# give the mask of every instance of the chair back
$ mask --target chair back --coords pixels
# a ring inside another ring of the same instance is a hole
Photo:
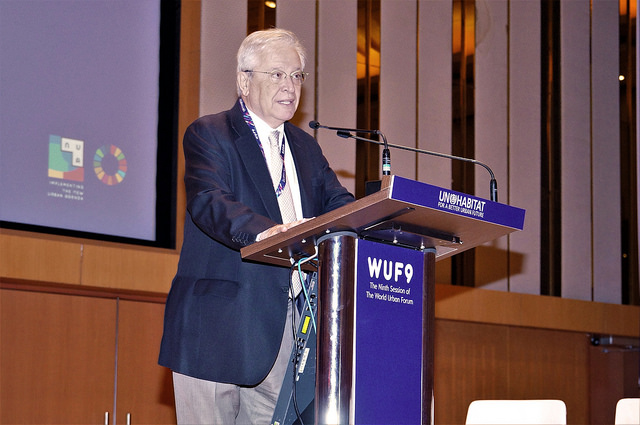
[[[615,419],[615,424],[618,425],[640,424],[640,398],[623,398],[618,401],[616,406]]]
[[[466,425],[510,424],[512,425],[521,424],[537,425],[544,424],[566,424],[566,406],[564,402],[560,400],[475,400],[469,406],[466,419]]]

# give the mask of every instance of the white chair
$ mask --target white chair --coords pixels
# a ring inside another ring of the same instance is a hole
[[[513,425],[518,424],[566,424],[566,406],[564,402],[560,400],[475,400],[469,406],[466,419],[466,425],[494,424],[509,424]]]
[[[616,406],[615,419],[615,424],[618,425],[640,424],[640,398],[623,398],[618,401]]]

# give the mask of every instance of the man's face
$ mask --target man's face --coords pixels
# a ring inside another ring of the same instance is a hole
[[[289,76],[278,82],[274,82],[269,74],[257,72],[249,73],[239,72],[238,77],[243,99],[248,108],[273,128],[292,118],[298,107],[300,96],[301,84],[294,83]],[[263,53],[253,71],[261,71],[270,72],[276,70],[281,71],[289,75],[293,72],[301,70],[301,62],[298,54],[293,47],[287,47],[276,48],[272,51]]]

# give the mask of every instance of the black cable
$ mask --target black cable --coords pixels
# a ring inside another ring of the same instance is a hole
[[[289,283],[289,287],[291,296],[292,310],[292,321],[293,345],[294,343],[293,349],[296,354],[293,357],[293,377],[292,400],[297,419],[298,419],[301,425],[304,425],[298,405],[297,400],[297,382],[298,360],[298,341],[297,336],[296,315],[297,307],[293,286],[293,273],[297,273],[296,265],[292,264],[289,275],[290,276]],[[301,279],[301,285],[305,285],[305,282]],[[304,289],[299,296],[304,296]]]

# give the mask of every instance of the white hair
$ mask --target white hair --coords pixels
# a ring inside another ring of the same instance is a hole
[[[291,31],[279,28],[272,28],[265,30],[257,31],[250,34],[245,38],[241,44],[237,53],[237,72],[249,71],[254,69],[263,52],[279,48],[283,46],[293,47],[299,55],[302,70],[304,70],[306,62],[306,50],[295,34]],[[238,95],[241,95],[240,87],[237,87]]]

